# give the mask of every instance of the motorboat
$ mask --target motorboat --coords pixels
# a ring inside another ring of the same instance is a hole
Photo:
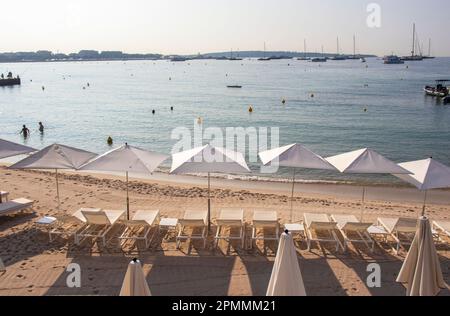
[[[19,76],[15,77],[14,78],[12,72],[9,72],[5,78],[3,74],[1,74],[0,81],[0,86],[8,86],[21,85],[21,80]]]
[[[389,55],[391,56],[386,56],[383,58],[384,62],[384,64],[404,64],[404,61],[399,58],[398,56],[394,55]]]
[[[425,94],[429,96],[441,98],[447,97],[449,94],[449,88],[444,85],[446,82],[450,82],[450,80],[444,79],[439,79],[441,80],[436,80],[436,86],[426,86],[424,89]]]

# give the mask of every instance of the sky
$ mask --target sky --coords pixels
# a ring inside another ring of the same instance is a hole
[[[342,53],[353,52],[353,34],[357,40],[357,52],[383,55],[392,53],[403,55],[410,54],[412,43],[412,23],[416,22],[419,39],[424,45],[424,51],[428,53],[428,39],[432,38],[432,54],[438,56],[450,56],[450,44],[447,33],[450,28],[450,0],[371,0],[210,0],[23,0],[0,0],[2,27],[0,34],[0,52],[48,50],[65,53],[76,52],[82,49],[113,50],[136,53],[189,54],[236,50],[263,50],[265,41],[268,50],[303,51],[303,40],[307,40],[307,51],[320,52],[323,44],[325,52],[336,52],[336,41],[339,36]],[[368,27],[367,20],[369,15],[378,16],[378,11],[371,13],[367,12],[367,6],[371,3],[379,4],[380,27]]]

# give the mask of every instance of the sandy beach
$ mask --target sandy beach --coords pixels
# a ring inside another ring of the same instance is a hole
[[[274,242],[259,243],[252,249],[240,249],[237,242],[221,242],[218,250],[212,250],[212,237],[208,249],[203,250],[200,242],[184,243],[180,250],[176,249],[173,233],[166,240],[158,234],[148,250],[140,244],[128,243],[121,248],[116,238],[119,228],[109,234],[110,239],[106,248],[88,241],[76,246],[72,240],[58,239],[50,244],[47,236],[34,222],[43,216],[58,216],[72,213],[82,207],[93,207],[107,209],[125,209],[125,184],[123,176],[66,172],[60,176],[61,209],[57,210],[54,174],[47,172],[10,170],[0,166],[1,190],[10,192],[10,199],[25,197],[35,201],[34,214],[0,217],[0,255],[6,267],[6,272],[0,272],[0,295],[118,295],[129,260],[138,256],[143,263],[150,289],[154,295],[264,295],[266,290],[275,257],[276,246]],[[345,254],[336,252],[327,246],[307,252],[305,242],[298,243],[299,261],[308,295],[405,295],[405,288],[395,282],[406,252],[395,255],[385,243],[378,244],[373,255],[365,247],[352,248]],[[144,179],[132,179],[130,186],[131,211],[159,209],[163,217],[181,217],[185,209],[206,209],[206,179],[194,177],[172,177],[161,173]],[[212,196],[212,218],[214,219],[222,208],[242,208],[249,224],[253,210],[276,210],[281,224],[288,222],[290,215],[290,184],[235,181],[214,178]],[[294,221],[300,221],[304,212],[361,215],[360,187],[341,185],[297,184],[294,206]],[[377,217],[416,217],[422,207],[422,194],[411,188],[369,187],[364,219],[375,222]],[[437,190],[431,194],[427,212],[433,219],[450,220],[450,192]],[[73,289],[66,287],[66,266],[71,263],[79,263],[82,270],[82,287]],[[378,262],[382,269],[382,287],[377,289],[367,288],[367,263]],[[448,246],[437,246],[445,281],[450,284],[450,255]],[[443,290],[441,295],[450,296],[449,290]]]

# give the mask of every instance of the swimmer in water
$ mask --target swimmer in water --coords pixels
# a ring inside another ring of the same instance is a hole
[[[43,122],[39,122],[39,128],[38,128],[40,133],[43,134],[44,132],[44,127],[42,123]]]
[[[28,138],[29,134],[30,136],[30,130],[25,126],[27,125],[23,125],[23,127],[20,133],[21,134],[22,134],[24,138]]]

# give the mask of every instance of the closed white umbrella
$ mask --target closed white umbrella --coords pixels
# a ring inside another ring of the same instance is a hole
[[[336,168],[323,158],[300,144],[292,144],[290,145],[270,150],[259,153],[259,156],[263,164],[266,166],[272,163],[279,166],[296,168],[315,169],[330,170],[337,171]],[[291,222],[293,218],[293,205],[295,186],[295,180],[296,174],[294,169],[292,182],[291,203]]]
[[[83,171],[96,171],[119,172],[124,172],[126,175],[126,191],[127,217],[129,220],[130,214],[128,180],[129,172],[136,173],[151,173],[170,156],[148,151],[126,144],[120,147],[101,155],[77,169]]]
[[[94,153],[79,149],[59,144],[53,144],[43,149],[24,159],[9,167],[12,169],[54,169],[55,171],[57,191],[58,209],[60,206],[59,182],[58,179],[58,170],[63,169],[76,169],[97,155]]]
[[[196,148],[172,155],[172,163],[171,174],[202,173],[208,173],[208,234],[210,229],[211,202],[210,189],[210,173],[247,173],[251,172],[247,165],[244,157],[241,153],[217,147],[212,147],[210,144],[205,146]]]
[[[424,201],[422,213],[423,217],[425,214],[428,190],[444,188],[450,188],[450,168],[437,161],[432,158],[428,159],[402,163],[398,165],[409,171],[412,174],[404,175],[393,174],[397,177],[413,185],[421,191],[424,191]]]
[[[151,296],[151,293],[143,271],[142,266],[139,260],[133,259],[128,266],[128,268],[120,292],[120,296]]]
[[[4,264],[1,258],[0,259],[0,272],[2,272],[6,271],[5,265]]]
[[[26,146],[12,142],[6,140],[0,139],[0,159],[8,158],[11,157],[19,155],[26,154],[37,151],[36,149]]]
[[[432,231],[430,222],[427,217],[421,217],[419,221],[419,226],[413,242],[397,279],[397,282],[405,284],[407,291],[406,296],[436,296],[441,290],[447,287],[444,281],[442,271],[436,249],[434,244]]]
[[[356,174],[409,174],[409,171],[401,167],[394,162],[386,158],[372,149],[366,148],[330,157],[325,159],[338,169],[341,173]],[[363,220],[363,217],[366,189],[363,185],[362,199],[361,220]]]
[[[292,237],[287,231],[282,234],[270,280],[266,296],[306,296],[306,293],[302,276],[298,261],[297,253],[293,241]]]

